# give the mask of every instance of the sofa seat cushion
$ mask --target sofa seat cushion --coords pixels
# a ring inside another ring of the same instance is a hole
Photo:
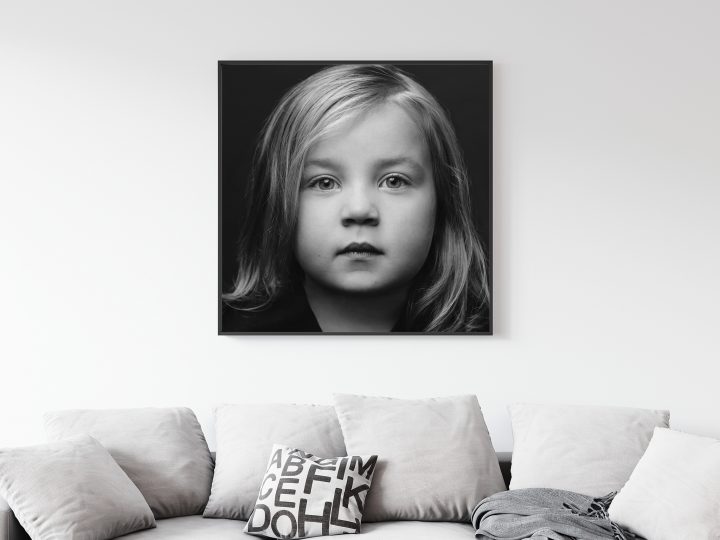
[[[257,540],[257,537],[243,533],[246,521],[204,518],[200,516],[188,516],[176,518],[157,520],[157,528],[125,535],[122,540],[228,540],[244,538]],[[363,524],[358,540],[365,538],[369,540],[467,540],[474,537],[474,530],[470,524],[449,522],[392,521]]]
[[[183,539],[192,540],[228,540],[242,538],[258,540],[255,536],[247,535],[243,531],[247,522],[236,520],[204,518],[198,515],[156,520],[157,528],[146,531],[151,534],[134,533],[124,536],[123,540],[168,540],[172,539],[179,540]]]
[[[363,524],[362,533],[358,540],[364,537],[370,540],[457,540],[474,538],[475,531],[469,523],[449,522],[394,521]]]

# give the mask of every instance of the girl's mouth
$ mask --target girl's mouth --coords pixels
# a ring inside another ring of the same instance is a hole
[[[346,255],[355,258],[368,258],[383,254],[383,251],[368,243],[356,243],[354,242],[349,244],[337,252],[337,255]]]

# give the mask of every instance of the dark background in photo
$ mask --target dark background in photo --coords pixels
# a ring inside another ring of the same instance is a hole
[[[488,61],[466,62],[399,62],[383,61],[361,62],[264,62],[220,61],[219,66],[220,136],[220,254],[219,265],[221,293],[230,290],[237,273],[237,243],[240,235],[242,203],[259,134],[265,121],[283,95],[296,84],[327,66],[344,63],[364,63],[391,64],[402,69],[432,93],[448,114],[457,134],[470,179],[472,218],[487,255],[488,280],[492,290],[492,63]]]

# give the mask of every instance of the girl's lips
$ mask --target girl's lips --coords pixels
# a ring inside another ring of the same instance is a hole
[[[360,260],[366,260],[374,258],[379,256],[379,253],[373,253],[365,251],[357,252],[358,251],[345,252],[340,255],[351,259]]]
[[[339,251],[338,251],[337,255],[350,255],[357,258],[365,258],[378,255],[382,255],[383,251],[368,243],[358,243],[354,242],[349,244]]]

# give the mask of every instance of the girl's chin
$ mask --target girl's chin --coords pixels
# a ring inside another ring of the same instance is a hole
[[[382,296],[390,294],[394,294],[407,289],[409,282],[385,281],[371,280],[366,281],[355,279],[321,283],[317,283],[320,288],[324,289],[327,293],[348,296],[368,297],[377,296]]]

